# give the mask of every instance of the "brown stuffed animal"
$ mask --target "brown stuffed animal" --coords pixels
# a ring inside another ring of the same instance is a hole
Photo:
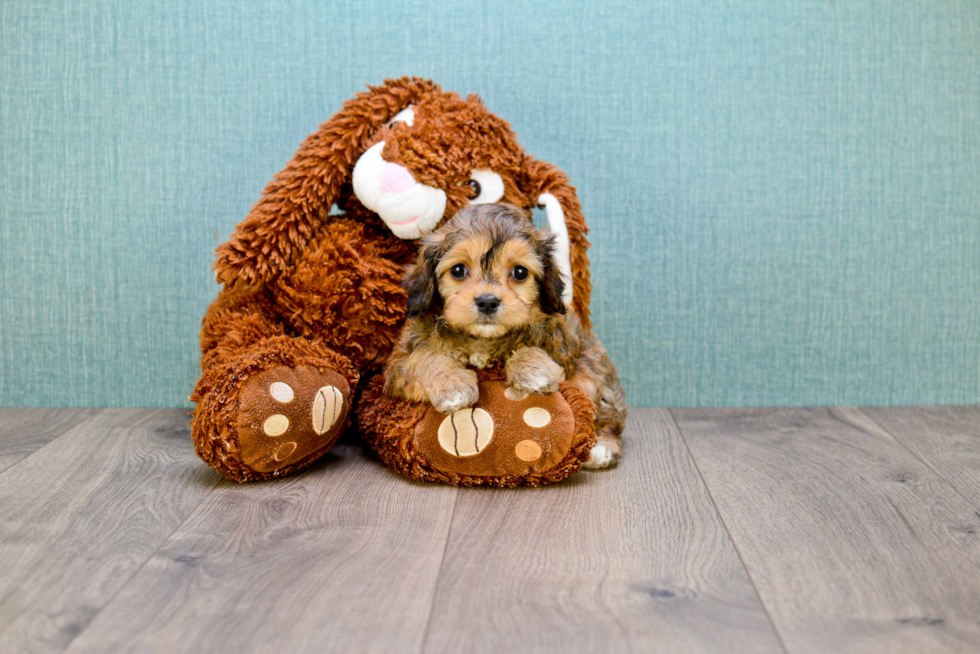
[[[358,95],[304,141],[292,161],[269,183],[255,208],[217,252],[216,273],[223,288],[204,316],[201,333],[202,375],[191,398],[196,403],[191,430],[199,457],[230,478],[241,481],[274,478],[303,468],[327,452],[349,422],[351,409],[364,386],[381,371],[404,323],[406,294],[401,285],[404,270],[417,253],[416,240],[469,203],[505,202],[526,208],[545,205],[550,230],[559,234],[559,265],[566,280],[566,298],[588,330],[590,285],[585,221],[574,189],[559,169],[526,155],[506,122],[487,111],[476,95],[464,100],[427,80],[402,77]],[[414,476],[458,483],[542,483],[559,479],[578,469],[593,443],[591,402],[575,389],[563,388],[558,394],[529,398],[564,418],[551,427],[556,435],[546,461],[519,474],[484,465],[475,479],[450,472]],[[375,417],[370,441],[386,462],[404,472],[431,467],[432,459],[419,444],[437,438],[438,416],[425,417],[424,407],[406,407],[375,392],[360,400],[360,413]],[[492,373],[483,373],[488,398],[497,396]],[[434,422],[429,433],[415,425],[424,418]],[[410,421],[415,440],[403,437]],[[405,414],[405,425],[393,419]]]

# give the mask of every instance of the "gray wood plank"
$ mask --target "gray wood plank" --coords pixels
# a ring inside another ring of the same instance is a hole
[[[70,430],[0,475],[0,652],[61,652],[214,487],[219,478],[196,458],[189,436],[186,410],[107,410]]]
[[[0,473],[75,426],[98,413],[99,409],[71,408],[0,408]]]
[[[980,510],[980,406],[945,406],[941,407],[896,407],[861,409],[968,499]]]
[[[457,488],[413,483],[366,457],[360,445],[336,445],[323,460],[301,474],[277,481],[242,485],[224,482],[167,542],[73,644],[69,652],[419,652],[457,495]]]
[[[673,411],[703,477],[788,652],[976,652],[980,646],[980,521],[973,506],[867,417],[853,409],[686,409]]]
[[[473,489],[460,493],[427,637],[425,652],[779,652],[783,651],[668,412],[660,409],[633,409],[629,421],[624,459],[616,470],[578,473],[563,484],[539,489]]]

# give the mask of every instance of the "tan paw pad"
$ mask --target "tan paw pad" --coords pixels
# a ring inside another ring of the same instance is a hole
[[[526,410],[523,415],[524,422],[529,426],[535,428],[543,428],[551,422],[551,415],[546,409],[538,407],[533,407]]]
[[[278,447],[273,456],[275,461],[283,461],[293,454],[297,448],[297,442],[287,442]]]
[[[493,420],[488,412],[480,408],[472,409],[468,408],[455,412],[443,420],[438,431],[438,440],[440,445],[446,452],[459,457],[466,457],[475,455],[482,451],[491,441],[494,427]]]
[[[265,420],[263,424],[263,430],[266,435],[274,437],[279,436],[286,432],[289,427],[289,421],[287,417],[281,414],[274,414]]]
[[[335,386],[324,386],[318,390],[312,408],[312,419],[313,429],[317,434],[321,434],[333,427],[343,408],[344,399],[342,393]]]
[[[542,454],[542,449],[539,444],[532,440],[522,440],[515,447],[515,454],[518,459],[527,462],[532,462],[538,460]]]
[[[270,387],[270,395],[277,401],[281,403],[290,403],[294,398],[294,392],[291,386],[283,382],[273,382]]]

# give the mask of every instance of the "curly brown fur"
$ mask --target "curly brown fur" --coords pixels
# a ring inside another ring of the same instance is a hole
[[[464,99],[427,80],[406,77],[388,81],[348,100],[340,111],[302,142],[295,156],[266,187],[260,200],[217,252],[215,271],[224,287],[204,318],[201,331],[202,375],[191,398],[198,404],[191,431],[197,443],[224,442],[221,457],[199,448],[202,458],[234,479],[253,479],[257,475],[235,457],[236,427],[230,407],[237,406],[245,378],[260,371],[252,363],[274,355],[291,362],[312,352],[337,364],[358,396],[357,377],[369,378],[380,371],[396,343],[405,318],[406,293],[401,284],[405,267],[415,259],[417,242],[396,237],[382,219],[359,200],[352,187],[352,171],[367,149],[384,140],[383,160],[406,168],[416,180],[446,193],[445,220],[474,199],[468,181],[474,168],[493,170],[505,185],[502,200],[528,209],[538,204],[540,195],[548,192],[559,200],[569,232],[575,311],[588,329],[589,283],[587,228],[576,193],[564,173],[548,163],[535,160],[524,152],[507,123],[487,110],[475,95]],[[409,106],[415,109],[415,123],[389,122]]]
[[[218,248],[215,268],[220,282],[254,286],[277,278],[304,255],[322,227],[337,219],[327,215],[332,204],[385,236],[391,236],[377,216],[363,207],[351,190],[350,177],[358,158],[371,146],[384,140],[383,160],[406,167],[418,182],[446,191],[446,219],[468,205],[473,193],[467,182],[473,169],[489,169],[502,175],[505,189],[502,201],[529,209],[538,205],[539,195],[549,192],[560,201],[570,236],[575,308],[587,328],[590,291],[587,228],[576,193],[565,174],[552,165],[535,159],[524,153],[508,123],[488,111],[478,96],[470,95],[465,100],[427,80],[406,77],[390,80],[346,102],[342,110],[303,141],[292,162],[268,184],[261,199],[227,242]],[[387,124],[399,111],[414,106],[416,118],[412,126],[403,123]]]
[[[406,276],[409,318],[386,369],[385,392],[390,396],[415,401],[429,401],[439,412],[450,413],[475,404],[479,397],[474,370],[503,364],[508,384],[520,392],[553,393],[566,378],[596,404],[596,431],[611,456],[606,466],[618,458],[626,414],[625,395],[616,371],[599,342],[561,302],[563,284],[552,259],[552,240],[538,232],[519,209],[505,205],[477,205],[462,210],[446,225],[424,238],[417,260]]]

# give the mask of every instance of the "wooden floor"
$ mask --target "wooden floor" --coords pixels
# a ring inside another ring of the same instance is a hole
[[[241,485],[222,480],[194,456],[184,410],[0,409],[0,652],[658,652],[980,652],[980,407],[867,409],[633,409],[624,461],[616,470],[581,474],[556,487],[511,490],[467,489],[412,483],[375,462],[358,443],[343,443],[310,470],[282,481]]]

